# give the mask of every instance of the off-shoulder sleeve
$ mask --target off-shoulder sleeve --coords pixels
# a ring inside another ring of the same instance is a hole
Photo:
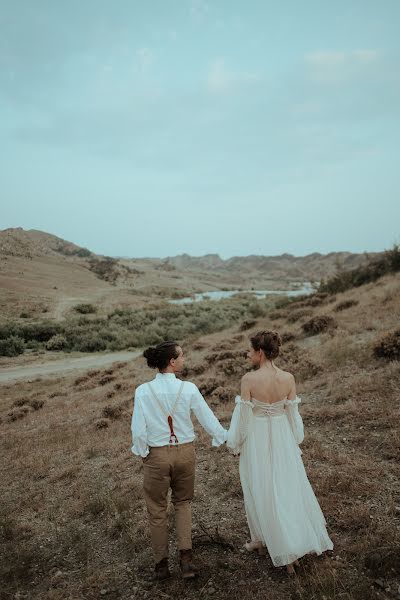
[[[304,439],[304,427],[303,423],[302,418],[299,412],[299,405],[301,402],[301,398],[297,396],[294,400],[286,400],[285,405],[286,412],[290,425],[292,431],[297,444],[301,444]]]
[[[250,401],[244,401],[240,396],[236,396],[235,401],[235,407],[232,416],[227,438],[227,446],[236,454],[240,453],[241,448],[247,436],[251,419],[253,415],[252,411],[253,405]]]

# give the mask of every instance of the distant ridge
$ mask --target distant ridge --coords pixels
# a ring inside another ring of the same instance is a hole
[[[278,278],[284,277],[303,278],[320,278],[334,272],[339,268],[348,269],[355,268],[366,261],[366,254],[355,254],[343,251],[344,252],[332,252],[325,255],[315,252],[305,256],[297,257],[288,253],[274,256],[251,255],[247,256],[237,256],[224,260],[217,254],[210,254],[200,257],[192,257],[187,254],[161,259],[163,264],[182,270],[216,271],[221,270],[228,272],[246,272],[267,271],[271,273],[271,277]]]
[[[165,271],[202,272],[247,275],[267,274],[272,279],[294,279],[313,280],[332,275],[339,267],[346,270],[357,267],[366,262],[365,254],[356,254],[344,251],[325,254],[315,252],[306,256],[298,257],[288,253],[274,256],[253,255],[245,256],[237,256],[227,259],[223,259],[216,253],[211,253],[196,258],[186,253],[176,256],[171,256],[164,258],[115,258],[115,262],[146,264],[151,268]],[[35,257],[50,256],[76,260],[90,258],[95,259],[99,256],[87,249],[49,233],[37,230],[25,230],[19,227],[6,229],[0,232],[0,257],[11,256],[31,259]]]

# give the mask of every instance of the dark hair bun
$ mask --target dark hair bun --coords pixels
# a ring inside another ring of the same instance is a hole
[[[266,356],[269,360],[273,360],[279,356],[280,348],[282,344],[281,338],[278,332],[270,330],[265,331],[260,331],[250,338],[251,344],[255,350],[263,350]]]
[[[157,368],[157,349],[154,347],[148,347],[143,353],[144,358],[146,358],[148,366],[151,368]]]
[[[179,351],[177,350],[178,344],[174,341],[165,341],[155,347],[150,347],[146,349],[143,353],[144,358],[146,358],[148,366],[151,368],[157,368],[160,370],[167,368],[169,364],[171,359],[176,359],[179,355]]]

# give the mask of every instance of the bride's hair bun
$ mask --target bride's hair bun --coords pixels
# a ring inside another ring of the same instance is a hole
[[[265,355],[269,360],[273,360],[279,356],[280,348],[282,344],[281,338],[278,332],[270,330],[260,331],[250,338],[252,346],[256,351],[260,350],[264,351]]]
[[[174,341],[167,341],[163,342],[155,347],[150,347],[143,351],[143,355],[147,361],[147,365],[151,368],[165,369],[169,364],[169,363],[172,358],[176,359],[179,355],[179,351],[177,349],[178,343]]]

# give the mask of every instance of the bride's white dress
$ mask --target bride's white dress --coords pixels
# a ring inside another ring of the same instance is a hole
[[[294,400],[283,399],[270,405],[256,400],[244,401],[238,395],[228,434],[227,445],[236,453],[240,452],[240,477],[243,491],[246,514],[252,541],[260,541],[266,546],[275,567],[289,564],[308,553],[320,554],[324,551],[333,549],[333,545],[326,530],[324,517],[306,474],[298,444],[304,440],[304,427],[297,405],[301,402],[299,396]]]

